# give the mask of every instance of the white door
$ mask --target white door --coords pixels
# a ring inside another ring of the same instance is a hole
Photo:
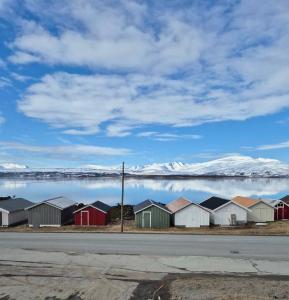
[[[192,227],[200,227],[200,220],[201,218],[200,214],[195,214],[197,213],[193,214],[192,219]]]
[[[147,211],[143,211],[142,214],[142,227],[145,228],[151,228],[151,212]]]
[[[264,208],[258,208],[257,210],[256,208],[256,213],[258,221],[261,222],[266,221],[267,219],[267,210]]]
[[[88,226],[89,224],[89,211],[81,211],[81,226]]]

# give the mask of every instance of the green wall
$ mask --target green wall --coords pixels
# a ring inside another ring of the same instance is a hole
[[[148,208],[141,211],[136,214],[135,219],[135,223],[137,227],[142,227],[142,213],[146,211],[150,211],[151,213],[151,228],[166,228],[170,226],[170,214],[159,208],[155,206],[152,206]]]

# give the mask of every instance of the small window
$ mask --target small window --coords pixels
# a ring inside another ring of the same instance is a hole
[[[283,203],[279,203],[278,202],[277,207],[282,208],[284,207],[284,204]]]

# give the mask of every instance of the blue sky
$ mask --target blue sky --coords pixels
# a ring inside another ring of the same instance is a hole
[[[35,167],[74,167],[90,164],[119,164],[123,159],[130,165],[174,161],[195,162],[208,160],[229,155],[244,155],[275,158],[289,162],[288,152],[289,146],[289,5],[288,1],[246,1],[115,1],[65,0],[61,1],[23,0],[0,0],[0,163],[13,162]]]

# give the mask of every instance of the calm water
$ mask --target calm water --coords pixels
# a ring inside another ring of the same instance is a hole
[[[203,179],[175,180],[127,179],[125,183],[125,203],[134,204],[149,198],[166,203],[180,196],[184,196],[194,201],[199,202],[212,195],[217,195],[222,197],[229,198],[239,195],[277,199],[289,193],[289,179],[247,179]],[[97,200],[101,200],[111,205],[118,203],[120,201],[121,183],[119,179],[92,179],[70,180],[30,180],[0,179],[0,196],[13,195],[19,197],[23,197],[36,202],[62,195],[70,198],[78,202],[88,203]]]
[[[125,183],[125,203],[135,204],[148,198],[165,203],[166,203],[180,196],[184,196],[196,202],[200,202],[212,195],[217,195],[222,197],[229,198],[239,195],[277,199],[289,193],[289,179],[245,179],[209,179],[171,180],[151,180],[145,179],[141,180],[133,179],[127,179]],[[62,195],[70,198],[78,202],[89,203],[97,199],[112,205],[116,204],[120,201],[121,187],[120,179],[55,180],[22,180],[0,179],[0,196],[10,195],[14,195],[18,197],[23,197],[35,202]]]

